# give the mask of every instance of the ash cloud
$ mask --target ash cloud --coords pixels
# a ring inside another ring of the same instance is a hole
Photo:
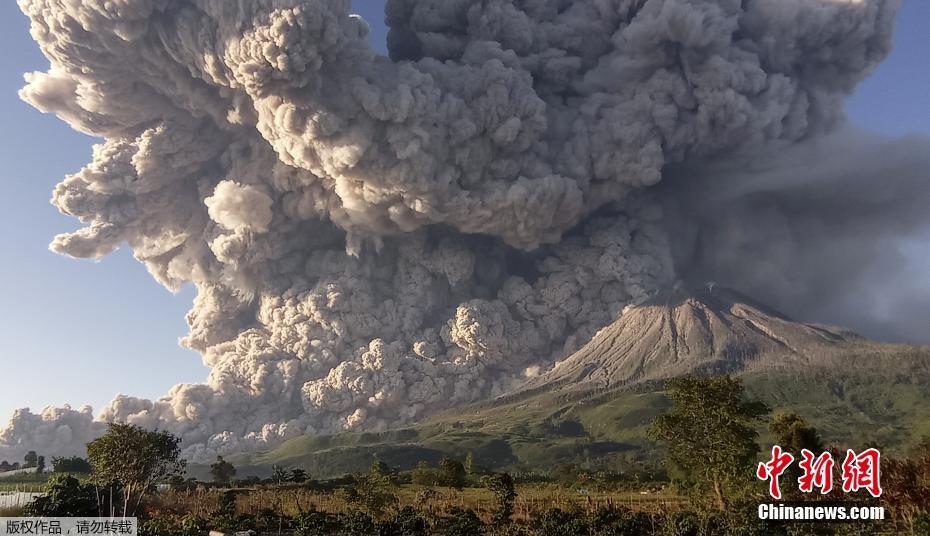
[[[673,239],[678,273],[694,282],[716,280],[738,288],[800,320],[826,322],[848,327],[874,338],[898,342],[930,343],[926,330],[930,301],[930,283],[920,270],[930,259],[921,257],[930,253],[930,220],[927,209],[930,198],[930,138],[922,135],[893,140],[847,127],[825,137],[794,146],[778,148],[721,162],[696,164],[667,171],[668,180],[658,194],[666,204],[668,233]]]
[[[18,0],[32,22],[32,34],[52,64],[48,72],[28,74],[22,98],[80,130],[103,138],[87,167],[65,179],[54,192],[53,205],[86,224],[81,230],[54,238],[52,250],[75,257],[98,258],[125,244],[169,290],[191,282],[198,288],[184,344],[201,352],[212,371],[206,384],[179,385],[157,402],[121,396],[73,437],[81,439],[109,419],[172,430],[183,437],[188,458],[203,459],[234,450],[264,448],[296,435],[360,428],[375,429],[415,419],[441,407],[499,394],[575,349],[625,307],[674,282],[673,244],[659,201],[644,193],[662,181],[667,166],[720,159],[814,138],[843,123],[842,100],[889,51],[896,4],[893,0],[521,0],[389,0],[390,59],[375,54],[366,43],[367,25],[351,14],[348,0],[114,0],[106,2]],[[45,440],[27,433],[37,417],[24,410],[0,438],[0,453]],[[41,426],[54,427],[62,420],[48,413]]]

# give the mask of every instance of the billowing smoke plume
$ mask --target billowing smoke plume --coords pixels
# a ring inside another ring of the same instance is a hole
[[[190,281],[198,288],[185,344],[202,352],[213,373],[204,385],[179,385],[158,402],[120,396],[100,416],[178,432],[191,458],[268,445],[299,434],[385,426],[413,419],[444,406],[494,395],[571,351],[624,308],[675,280],[670,243],[658,203],[639,193],[661,181],[665,166],[738,154],[776,142],[790,144],[826,132],[843,120],[842,100],[889,51],[896,3],[885,0],[389,0],[390,59],[376,55],[366,42],[367,24],[349,13],[349,0],[19,0],[51,68],[28,76],[23,99],[102,139],[92,163],[57,186],[52,203],[87,226],[54,240],[55,252],[95,259],[126,243],[157,280],[173,290]],[[18,448],[35,417],[24,412],[0,442]],[[65,422],[50,413],[40,420],[45,428]]]
[[[695,282],[716,280],[738,288],[800,320],[826,322],[852,328],[876,339],[930,343],[927,329],[930,316],[930,281],[926,276],[930,261],[930,137],[911,137],[894,141],[846,128],[823,138],[780,150],[771,150],[728,160],[667,170],[667,179],[657,193],[667,205],[665,222],[669,227],[679,275]]]

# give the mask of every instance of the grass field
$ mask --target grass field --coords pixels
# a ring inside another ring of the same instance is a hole
[[[7,477],[0,480],[0,492],[32,492],[43,491],[49,476],[48,473],[37,474],[33,473],[30,474],[21,474]]]
[[[554,485],[531,485],[516,486],[518,495],[515,505],[515,519],[519,521],[528,520],[531,513],[558,507],[566,511],[580,511],[591,512],[608,506],[628,508],[635,511],[666,512],[687,506],[687,500],[669,492],[663,491],[649,493],[633,492],[587,492]],[[256,514],[269,507],[290,517],[310,509],[332,513],[342,513],[350,508],[338,493],[315,492],[298,486],[288,487],[239,490],[236,509],[241,513]],[[390,489],[397,499],[396,507],[413,506],[423,511],[439,515],[452,507],[472,509],[483,519],[489,519],[495,504],[491,492],[483,488],[468,488],[457,490],[451,488],[402,485]],[[207,517],[215,507],[223,490],[194,490],[190,491],[170,491],[158,495],[155,502],[160,509],[178,512],[188,512]]]

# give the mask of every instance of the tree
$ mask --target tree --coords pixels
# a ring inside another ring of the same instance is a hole
[[[182,472],[186,464],[180,459],[180,439],[167,431],[148,431],[138,426],[127,424],[112,423],[104,435],[88,444],[87,449],[89,461],[92,467],[92,477],[99,484],[110,486],[116,481],[122,486],[123,508],[123,515],[133,515],[138,508],[146,492],[154,483]],[[136,502],[130,511],[130,505],[133,498]]]
[[[703,496],[710,490],[718,510],[726,510],[731,495],[753,480],[753,469],[759,449],[756,441],[758,434],[753,425],[770,412],[763,402],[745,400],[742,382],[727,376],[709,378],[687,377],[666,381],[666,389],[674,404],[671,410],[655,419],[648,432],[652,439],[666,443],[670,473],[679,473],[692,490]]]
[[[388,505],[396,503],[397,499],[390,491],[393,485],[393,476],[389,467],[382,462],[374,461],[367,474],[354,475],[355,486],[343,488],[343,497],[348,503],[362,507],[374,515],[380,515]]]
[[[475,467],[474,456],[472,451],[468,451],[465,459],[464,466],[465,470],[468,475],[472,475],[475,471]]]
[[[228,462],[221,456],[217,456],[217,460],[211,466],[211,475],[213,476],[214,482],[222,484],[228,484],[236,474],[236,469],[232,464]]]
[[[442,458],[439,463],[439,475],[441,484],[450,487],[461,490],[464,487],[466,479],[466,472],[463,464],[455,460],[448,458]]]
[[[482,479],[483,485],[494,494],[497,505],[491,521],[496,525],[502,525],[510,522],[514,511],[514,503],[517,496],[512,478],[508,473],[495,473],[486,476]]]
[[[803,448],[817,454],[824,450],[824,444],[816,429],[796,413],[792,412],[778,413],[769,425],[769,429],[778,444],[785,450],[789,452],[800,452]]]
[[[411,474],[411,480],[413,484],[423,486],[432,486],[436,484],[437,480],[436,472],[430,467],[428,462],[421,460],[416,465]]]
[[[36,466],[37,470],[36,472],[40,474],[43,473],[46,467],[45,457],[43,456],[39,456],[37,457]]]
[[[44,494],[36,498],[24,508],[24,514],[28,516],[41,517],[89,517],[98,515],[98,499],[95,485],[81,483],[78,479],[70,475],[52,475],[49,480]]]
[[[304,469],[297,468],[290,471],[289,480],[294,483],[300,484],[305,482],[309,479],[309,475]]]
[[[918,531],[918,526],[921,522],[921,518],[930,514],[930,454],[919,458],[899,459],[883,459],[881,467],[884,492],[882,500],[889,508],[896,518],[902,520],[908,527],[910,534],[925,534]]]
[[[64,457],[52,457],[52,467],[54,472],[63,473],[90,473],[92,469],[89,463],[85,459],[78,457],[72,457],[68,458]]]
[[[277,465],[272,465],[272,474],[271,479],[279,485],[288,480],[289,474],[287,470],[282,467]]]
[[[36,451],[29,451],[24,458],[24,462],[23,468],[29,468],[36,467],[37,462],[38,458]]]
[[[819,456],[826,448],[816,429],[795,412],[787,412],[776,414],[769,426],[769,431],[774,436],[775,444],[780,446],[786,451],[798,457],[801,451],[805,449],[811,451],[815,456]],[[782,482],[797,482],[802,475],[802,471],[799,464],[795,463],[788,467],[782,477]],[[796,486],[790,486],[783,491],[787,496],[797,498],[801,494]]]

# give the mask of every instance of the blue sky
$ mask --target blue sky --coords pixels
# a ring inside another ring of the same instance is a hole
[[[4,186],[0,202],[0,248],[5,254],[0,266],[0,373],[0,421],[4,421],[14,408],[28,406],[36,411],[49,404],[93,405],[98,410],[118,392],[153,398],[163,395],[174,383],[203,381],[207,373],[197,354],[180,348],[176,340],[187,332],[184,317],[194,294],[189,288],[175,296],[157,284],[125,249],[99,262],[79,261],[51,254],[46,247],[55,234],[77,228],[77,222],[60,214],[48,202],[52,189],[64,175],[78,170],[90,160],[92,138],[76,133],[53,116],[41,114],[17,99],[24,72],[47,69],[47,63],[28,34],[28,22],[11,0],[0,2],[0,99],[0,179]],[[887,134],[930,133],[930,31],[930,1],[904,0],[899,18],[895,52],[848,102],[854,124]],[[355,1],[358,10],[372,26],[372,43],[384,50],[383,1]]]

